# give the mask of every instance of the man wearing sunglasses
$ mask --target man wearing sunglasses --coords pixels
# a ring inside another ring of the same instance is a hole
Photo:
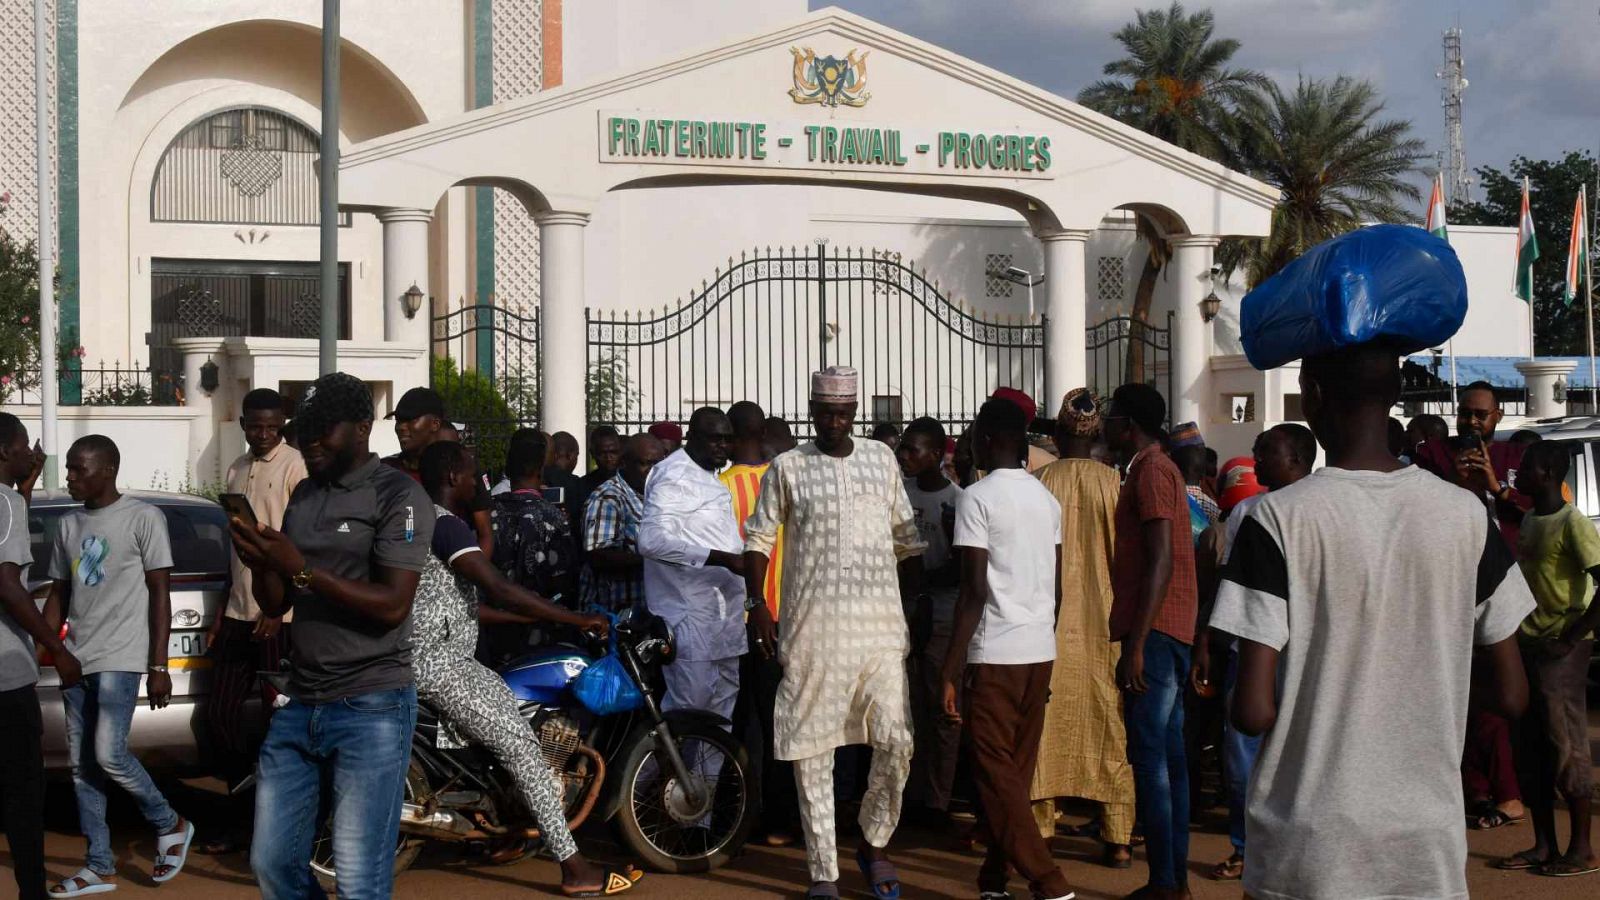
[[[1502,535],[1515,554],[1519,526],[1524,512],[1531,507],[1531,500],[1516,492],[1513,485],[1524,447],[1511,442],[1495,440],[1495,432],[1503,416],[1503,411],[1488,382],[1477,381],[1459,391],[1456,438],[1428,440],[1418,447],[1416,461],[1418,465],[1481,496],[1494,513]]]
[[[1421,467],[1478,495],[1493,513],[1502,536],[1515,556],[1522,517],[1532,504],[1531,499],[1517,492],[1513,486],[1525,446],[1493,438],[1504,413],[1490,385],[1480,380],[1465,387],[1458,394],[1457,437],[1427,440],[1416,448],[1415,461]],[[1461,768],[1467,809],[1474,828],[1485,830],[1516,823],[1527,817],[1513,761],[1509,722],[1488,708],[1475,690],[1469,707],[1466,745]]]

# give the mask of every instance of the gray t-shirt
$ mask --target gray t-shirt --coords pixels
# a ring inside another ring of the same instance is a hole
[[[35,684],[38,679],[38,669],[32,637],[13,619],[0,609],[0,691],[9,691]],[[11,563],[18,565],[24,588],[32,560],[26,507],[21,497],[8,486],[0,485],[0,564]]]
[[[374,455],[336,481],[324,483],[308,477],[294,491],[285,514],[284,532],[302,552],[308,566],[349,580],[371,581],[378,566],[421,572],[427,557],[435,524],[434,506],[418,483],[403,471],[384,464]],[[300,702],[318,704],[358,695],[402,688],[413,683],[410,616],[399,626],[388,628],[311,593],[292,596],[294,619],[289,693]]]
[[[905,478],[904,484],[913,512],[919,535],[926,546],[923,556],[924,570],[930,575],[945,566],[951,558],[952,550],[944,525],[945,512],[953,514],[963,494],[961,487],[947,481],[941,490],[931,492],[920,490],[914,478]],[[932,601],[933,624],[935,633],[947,636],[951,629],[959,588],[955,583],[931,588],[928,592]]]
[[[125,495],[109,505],[98,509],[77,509],[61,516],[50,564],[50,575],[56,582],[65,582],[69,593],[67,615],[71,627],[68,647],[81,663],[84,675],[102,672],[145,672],[149,665],[149,593],[145,580],[146,572],[173,567],[166,518],[156,506]]]
[[[1480,499],[1415,467],[1387,473],[1326,468],[1263,499],[1240,524],[1210,623],[1212,628],[1279,650],[1278,717],[1263,742],[1248,790],[1245,892],[1263,900],[1369,900],[1373,898],[1465,898],[1467,853],[1459,766],[1463,749],[1473,648],[1510,638],[1534,604],[1528,587]]]

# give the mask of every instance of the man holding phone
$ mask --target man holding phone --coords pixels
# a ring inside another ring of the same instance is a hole
[[[265,900],[308,897],[316,893],[310,863],[315,824],[331,816],[338,894],[342,897],[389,897],[392,892],[393,865],[416,711],[411,634],[412,604],[434,531],[434,506],[417,482],[381,462],[369,447],[374,405],[367,384],[346,373],[323,374],[306,390],[296,413],[308,476],[293,493],[280,530],[234,517],[230,524],[236,551],[252,570],[255,598],[264,612],[277,616],[292,608],[296,614],[287,703],[274,714],[260,754],[251,865]]]
[[[1480,496],[1491,511],[1512,556],[1516,556],[1523,514],[1532,507],[1532,499],[1516,491],[1514,485],[1525,447],[1509,441],[1494,441],[1494,434],[1504,414],[1490,384],[1479,380],[1463,388],[1458,395],[1457,437],[1428,440],[1417,447],[1414,457],[1416,465]],[[1466,748],[1461,766],[1468,811],[1478,829],[1490,829],[1524,820],[1526,814],[1512,756],[1510,725],[1505,718],[1488,709],[1474,690],[1469,709]]]
[[[1488,382],[1477,381],[1460,390],[1458,399],[1457,438],[1428,440],[1417,447],[1415,464],[1444,479],[1479,494],[1493,511],[1501,532],[1512,552],[1516,552],[1518,531],[1523,514],[1532,506],[1531,500],[1515,491],[1514,482],[1524,449],[1523,445],[1495,439],[1495,432],[1503,416],[1503,410]]]
[[[290,610],[277,617],[264,614],[255,598],[251,572],[235,553],[229,555],[232,581],[226,608],[212,623],[207,638],[207,654],[212,662],[212,680],[205,707],[206,724],[217,763],[217,773],[231,788],[253,772],[256,756],[256,741],[274,704],[276,693],[258,677],[258,672],[277,672],[288,649]],[[221,499],[230,517],[242,517],[280,530],[293,489],[307,476],[302,454],[282,441],[282,430],[286,422],[283,397],[275,390],[260,387],[244,395],[239,423],[248,449],[229,466],[226,478],[227,493]],[[250,796],[234,797],[224,829],[196,849],[205,854],[228,854],[247,846]],[[262,717],[255,727],[247,727],[243,709],[252,694],[260,694]]]

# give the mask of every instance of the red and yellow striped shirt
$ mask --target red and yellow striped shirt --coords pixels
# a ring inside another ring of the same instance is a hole
[[[753,513],[759,493],[761,481],[771,463],[765,463],[760,465],[733,464],[718,477],[732,494],[735,516],[743,538],[745,521]],[[783,554],[782,531],[780,527],[776,546],[768,565],[764,590],[770,612],[775,622],[779,614],[782,561]]]

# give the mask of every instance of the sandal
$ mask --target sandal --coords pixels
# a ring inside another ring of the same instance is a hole
[[[72,876],[59,882],[50,888],[49,897],[70,898],[112,892],[118,890],[118,885],[112,881],[104,880],[115,876],[102,876],[85,866]]]
[[[896,868],[892,862],[886,859],[870,862],[859,847],[856,854],[857,864],[870,886],[873,897],[877,900],[899,900],[901,893],[901,887]]]
[[[1472,827],[1477,830],[1490,830],[1509,825],[1518,824],[1526,819],[1526,814],[1519,817],[1512,817],[1495,807],[1477,818]]]
[[[1537,858],[1531,850],[1517,852],[1510,856],[1496,860],[1490,865],[1496,869],[1506,871],[1519,871],[1543,868],[1550,860]]]
[[[1236,881],[1242,879],[1244,867],[1244,860],[1241,854],[1235,852],[1230,857],[1214,866],[1210,873],[1211,879],[1219,881]]]
[[[1534,868],[1534,874],[1542,876],[1564,878],[1592,874],[1600,871],[1600,865],[1573,861],[1565,858],[1559,858]]]
[[[611,867],[602,867],[602,887],[595,889],[570,889],[564,884],[561,889],[564,896],[578,898],[589,898],[615,895],[631,890],[643,876],[642,871],[630,865],[619,869]]]
[[[837,885],[833,882],[815,882],[810,887],[805,896],[805,900],[840,900],[840,895]]]
[[[168,882],[177,876],[184,868],[191,845],[195,835],[195,829],[192,822],[184,821],[183,829],[178,832],[158,836],[156,844],[156,854],[152,871],[152,881],[158,884]],[[154,874],[162,868],[169,869],[165,874]]]

